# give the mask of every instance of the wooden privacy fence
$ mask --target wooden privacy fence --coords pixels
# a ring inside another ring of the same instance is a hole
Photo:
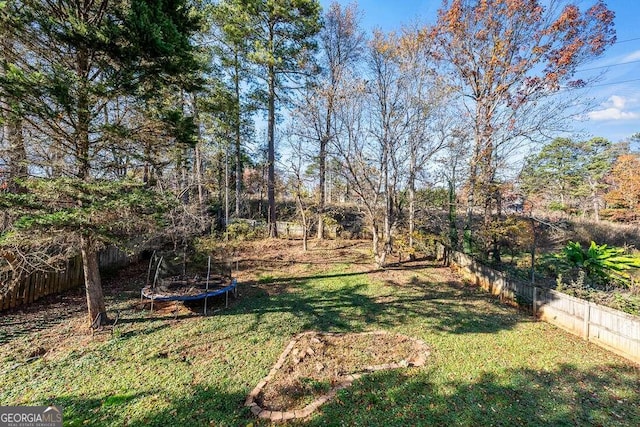
[[[450,251],[439,245],[438,256],[451,266],[457,267],[466,277],[487,291],[503,300],[531,310],[536,317],[557,326],[637,363],[640,363],[640,317],[609,308],[550,289],[535,286],[531,284],[511,279],[504,273],[497,271],[479,263],[469,256],[460,252]]]
[[[62,292],[66,290],[78,287],[84,284],[83,270],[81,257],[79,256],[67,261],[65,268],[59,271],[53,271],[47,272],[37,271],[24,278],[18,285],[13,287],[9,292],[0,296],[0,311],[31,303],[45,296]],[[100,269],[120,267],[131,262],[131,258],[127,254],[116,247],[110,246],[99,252],[98,261]],[[11,279],[9,275],[0,275],[0,284]]]

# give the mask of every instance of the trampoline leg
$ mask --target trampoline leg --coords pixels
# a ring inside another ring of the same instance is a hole
[[[228,291],[226,291],[225,294],[225,308],[228,308]]]
[[[154,300],[155,299],[151,298],[150,308],[150,312],[153,313],[153,310]]]
[[[204,305],[204,309],[203,311],[205,317],[207,314],[207,305],[208,297],[205,297]]]

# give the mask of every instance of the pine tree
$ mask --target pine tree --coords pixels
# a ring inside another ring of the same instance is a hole
[[[166,96],[167,90],[185,86],[199,69],[189,37],[199,28],[198,16],[185,0],[133,0],[128,3],[90,0],[49,2],[26,0],[14,11],[22,23],[15,35],[18,44],[27,54],[13,57],[0,83],[3,96],[21,99],[24,115],[34,137],[29,149],[38,155],[34,159],[38,173],[55,179],[30,178],[24,184],[29,193],[19,197],[13,194],[4,195],[2,203],[21,216],[2,237],[3,244],[29,249],[39,245],[40,253],[48,253],[47,245],[76,247],[82,255],[90,321],[107,321],[100,277],[97,267],[97,251],[102,242],[114,241],[110,236],[122,235],[117,228],[127,229],[128,222],[118,220],[125,218],[153,218],[152,209],[138,211],[142,198],[155,199],[151,194],[144,195],[144,188],[130,192],[137,197],[122,196],[134,184],[98,178],[96,167],[107,154],[106,147],[117,147],[120,141],[115,134],[126,135],[134,131],[138,123],[121,122],[117,133],[108,121],[115,104],[129,104],[133,106],[162,105],[158,98]],[[159,108],[156,119],[164,121],[164,136],[177,143],[192,141],[193,121],[173,111],[166,112]],[[25,233],[36,232],[41,236],[38,242],[24,240]],[[145,156],[142,147],[128,146],[139,151],[133,155]],[[54,237],[61,232],[66,235],[62,242]]]
[[[239,217],[241,209],[241,201],[244,151],[243,142],[250,137],[253,124],[250,117],[255,111],[255,103],[249,100],[252,96],[251,92],[246,93],[253,84],[254,80],[248,58],[251,23],[252,18],[244,7],[242,0],[223,0],[214,6],[210,13],[214,26],[213,32],[215,41],[213,50],[225,87],[220,89],[227,93],[223,108],[229,111],[220,111],[224,117],[225,126],[230,127],[233,144],[233,154],[235,166],[235,215]]]
[[[318,0],[242,0],[242,4],[251,18],[249,59],[262,70],[259,74],[262,76],[267,89],[264,95],[267,112],[267,151],[268,183],[267,188],[269,237],[277,237],[276,220],[275,189],[276,180],[275,173],[275,133],[277,104],[284,100],[288,89],[298,84],[313,61],[313,54],[316,48],[314,36],[318,33],[321,27],[321,10]]]

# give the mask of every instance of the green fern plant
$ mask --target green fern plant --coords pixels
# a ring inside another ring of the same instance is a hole
[[[569,242],[562,252],[568,262],[573,265],[583,269],[586,273],[588,277],[605,281],[610,281],[629,286],[630,282],[630,276],[628,271],[634,268],[640,268],[640,258],[625,254],[624,248],[611,247],[605,244],[598,246],[593,240],[588,249],[584,250],[579,242]]]

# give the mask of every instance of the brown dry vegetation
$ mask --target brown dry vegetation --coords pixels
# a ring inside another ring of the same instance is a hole
[[[348,375],[358,374],[375,371],[390,367],[416,365],[420,359],[425,357],[425,348],[414,340],[402,335],[379,333],[367,333],[363,334],[306,334],[295,340],[295,344],[285,357],[283,365],[275,373],[257,397],[257,404],[266,410],[289,411],[300,409],[315,399],[325,394],[343,383]]]
[[[104,282],[110,315],[120,309],[122,318],[114,334],[91,335],[84,324],[84,302],[80,292],[41,302],[24,310],[0,314],[0,402],[10,405],[59,405],[64,407],[65,425],[211,425],[222,426],[267,425],[244,406],[247,396],[266,376],[291,339],[306,331],[338,334],[323,343],[300,342],[297,364],[292,351],[271,383],[264,386],[260,402],[271,408],[298,407],[324,393],[343,372],[366,372],[367,364],[411,362],[411,347],[398,336],[417,338],[427,344],[430,353],[422,367],[383,370],[366,374],[339,391],[308,418],[290,421],[294,425],[355,425],[380,426],[439,425],[639,425],[639,369],[627,361],[505,305],[459,279],[451,270],[426,259],[379,270],[372,265],[368,242],[338,241],[312,242],[309,252],[302,252],[299,241],[269,240],[229,245],[215,242],[221,258],[238,265],[239,298],[213,316],[202,317],[202,307],[159,305],[153,314],[142,307],[139,294],[147,273],[147,264],[133,266]],[[388,331],[389,341],[354,340],[361,332]],[[224,308],[224,299],[211,302],[214,309]]]

